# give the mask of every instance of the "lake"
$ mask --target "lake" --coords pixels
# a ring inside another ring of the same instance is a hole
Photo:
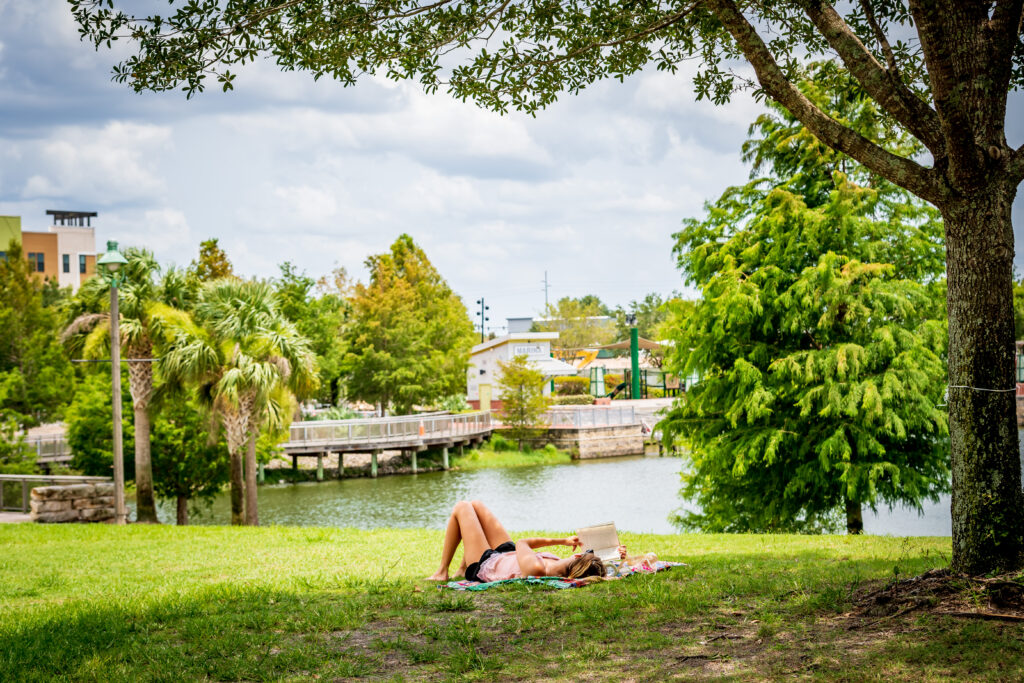
[[[675,533],[668,516],[681,506],[679,474],[683,459],[671,457],[638,456],[632,457],[578,461],[565,465],[440,472],[259,487],[260,524],[370,528],[387,527],[443,528],[454,502],[464,499],[482,499],[510,530],[570,530],[586,524],[615,521],[620,530],[649,533]],[[947,536],[952,533],[948,495],[937,503],[924,505],[924,515],[903,507],[864,512],[865,532],[873,534]],[[230,518],[227,493],[219,495],[210,509],[192,518],[196,524],[227,524]],[[161,505],[161,519],[173,523],[173,505]]]

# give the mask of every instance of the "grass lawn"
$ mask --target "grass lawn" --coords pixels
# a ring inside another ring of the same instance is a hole
[[[422,580],[436,563],[442,531],[287,528],[52,526],[22,524],[0,526],[0,680],[348,680],[662,680],[676,678],[871,680],[1017,680],[1024,669],[1024,628],[1017,624],[946,617],[919,610],[872,618],[851,614],[855,597],[898,576],[914,575],[948,563],[949,540],[866,537],[654,535],[623,535],[630,548],[689,563],[689,567],[571,590],[519,586],[476,594],[442,591]]]

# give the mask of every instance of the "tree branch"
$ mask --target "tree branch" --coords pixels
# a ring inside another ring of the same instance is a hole
[[[891,70],[887,71],[864,45],[840,15],[830,6],[818,0],[803,3],[805,12],[867,93],[880,104],[928,148],[936,159],[945,156],[945,142],[936,112],[906,87],[899,77],[890,48],[886,54],[891,60]],[[888,47],[885,37],[881,33],[881,40]],[[873,26],[878,27],[871,14]]]
[[[910,160],[893,154],[831,118],[812,103],[787,79],[763,40],[731,0],[707,0],[707,5],[733,37],[742,52],[754,68],[761,86],[767,94],[784,106],[820,140],[855,159],[883,177],[933,203],[939,203],[946,194],[946,189],[934,170],[925,168]]]
[[[877,21],[870,0],[860,0],[860,4],[865,14],[866,19],[874,34],[885,57],[887,62],[888,70],[894,75],[899,75],[899,69],[892,49],[883,30]]]

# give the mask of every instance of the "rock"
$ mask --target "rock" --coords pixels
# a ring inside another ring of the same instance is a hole
[[[95,490],[95,495],[99,497],[111,497],[111,501],[113,500],[112,496],[114,495],[114,483],[98,483],[93,485]]]
[[[66,511],[72,509],[73,501],[57,500],[46,500],[42,501],[36,500],[31,500],[30,505],[31,513],[53,513]]]
[[[32,517],[35,522],[44,523],[59,523],[64,522],[77,521],[79,517],[78,511],[72,510],[67,510],[60,512],[33,514]]]
[[[103,521],[114,517],[114,512],[113,508],[104,507],[100,508],[92,508],[79,510],[82,521],[92,521],[94,522]]]

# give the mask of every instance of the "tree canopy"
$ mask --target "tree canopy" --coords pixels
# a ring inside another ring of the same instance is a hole
[[[409,235],[403,234],[396,239],[388,252],[371,256],[365,261],[370,273],[370,282],[355,284],[349,322],[344,332],[345,355],[341,365],[348,397],[391,407],[400,414],[409,413],[416,404],[429,405],[449,395],[465,392],[465,378],[469,351],[474,339],[473,326],[465,306]]]
[[[861,505],[920,503],[949,489],[947,416],[940,406],[945,390],[942,225],[934,210],[891,183],[879,182],[847,159],[844,174],[829,151],[783,112],[759,118],[745,149],[768,175],[729,190],[698,219],[688,219],[677,237],[676,255],[687,282],[700,288],[703,295],[672,330],[667,366],[681,376],[699,372],[703,379],[688,391],[661,424],[666,434],[684,437],[691,465],[684,477],[684,495],[700,504],[701,512],[683,515],[681,524],[711,531],[802,531],[829,528],[834,517],[845,513],[848,531],[862,531]],[[832,100],[838,115],[867,109],[852,85]],[[803,85],[818,102],[829,96],[808,80]]]
[[[1024,565],[1024,517],[1008,517],[1003,510],[1024,507],[1018,439],[1015,427],[1012,202],[1024,175],[1024,146],[1010,147],[1005,134],[1009,93],[1024,87],[1024,2],[1000,0],[947,3],[877,0],[832,4],[823,0],[644,2],[608,0],[538,3],[381,0],[366,4],[334,0],[183,2],[160,15],[136,17],[115,7],[114,0],[70,0],[82,37],[99,47],[126,37],[136,48],[114,69],[114,78],[138,90],[183,89],[190,97],[213,81],[230,90],[236,75],[230,69],[268,54],[282,69],[307,71],[352,85],[364,73],[380,73],[395,79],[417,79],[428,92],[444,88],[454,96],[500,112],[514,108],[534,114],[566,92],[574,93],[606,77],[622,79],[649,66],[674,73],[685,59],[698,68],[693,83],[696,96],[722,103],[740,88],[780,102],[816,138],[941,209],[947,230],[951,452],[956,493],[953,497],[953,568],[974,573]],[[795,84],[808,60],[833,60],[876,106],[887,126],[910,133],[925,149],[908,154],[895,151],[830,114]],[[753,69],[753,78],[736,64],[745,59]]]
[[[614,342],[615,327],[606,306],[596,296],[588,295],[582,298],[564,297],[553,304],[548,304],[543,313],[543,318],[536,320],[534,326],[538,331],[549,332],[558,332],[559,337],[551,343],[554,354],[564,359],[571,359],[579,349]]]

